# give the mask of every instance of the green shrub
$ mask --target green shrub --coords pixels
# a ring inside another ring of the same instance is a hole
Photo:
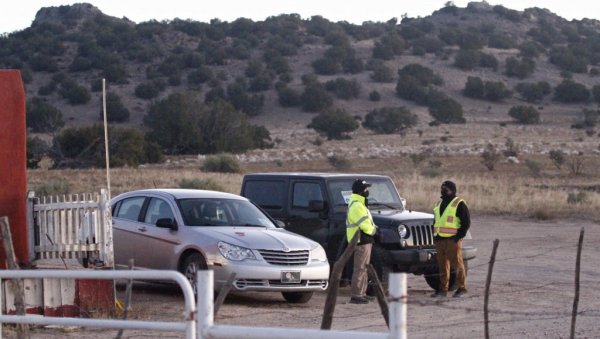
[[[90,92],[84,87],[79,85],[73,80],[68,79],[61,82],[59,93],[62,97],[68,101],[72,105],[76,105],[85,104],[89,102],[91,98]]]
[[[329,164],[337,170],[344,171],[350,169],[352,164],[350,160],[349,160],[343,156],[339,155],[333,155],[328,157],[327,158]]]
[[[231,103],[235,109],[239,110],[245,113],[249,116],[255,116],[259,115],[264,104],[264,95],[260,94],[249,94],[245,80],[241,79],[237,79],[234,83],[229,84],[227,87],[227,101]]]
[[[517,77],[523,79],[527,77],[532,74],[535,70],[535,63],[532,59],[524,58],[520,60],[514,57],[510,57],[505,60],[506,75],[513,77]]]
[[[65,125],[61,111],[47,102],[43,99],[39,97],[35,97],[27,102],[26,126],[34,132],[39,133],[55,132]]]
[[[540,114],[535,107],[531,106],[514,106],[509,110],[508,114],[514,119],[518,122],[524,124],[536,124],[540,123]]]
[[[471,70],[478,66],[480,62],[480,52],[475,50],[459,50],[455,57],[454,66],[462,70]]]
[[[310,112],[318,112],[323,111],[331,107],[333,103],[333,99],[327,91],[323,85],[317,82],[310,82],[305,85],[304,90],[301,95],[301,99],[302,107],[303,111]]]
[[[525,162],[525,164],[528,169],[533,176],[539,176],[540,172],[541,174],[542,167],[541,163],[535,160],[531,159],[526,159]]]
[[[129,121],[130,113],[128,109],[124,106],[119,95],[112,92],[108,92],[106,98],[106,102],[107,122],[124,122]],[[103,121],[104,114],[102,104],[102,98],[100,98],[100,120]]]
[[[235,157],[229,154],[218,154],[211,156],[207,156],[203,163],[202,170],[206,172],[232,173],[241,173],[242,171],[241,165]]]
[[[490,101],[496,102],[502,100],[511,96],[512,92],[507,88],[503,82],[497,81],[486,81],[484,85],[485,85],[485,98]]]
[[[462,105],[453,99],[447,98],[439,101],[429,107],[429,113],[437,122],[442,123],[448,124],[455,123],[466,123],[466,120],[463,116],[463,112]]]
[[[546,95],[550,94],[551,90],[550,84],[545,81],[541,81],[537,83],[518,83],[515,89],[526,101],[531,102],[537,102],[543,99]]]
[[[403,134],[405,130],[416,125],[418,120],[417,116],[405,107],[387,107],[373,110],[366,115],[363,123],[363,127],[370,129],[377,133],[389,134],[396,133]]]
[[[583,191],[580,191],[576,192],[569,192],[567,198],[567,203],[570,204],[578,204],[585,203],[588,199],[587,193]]]
[[[136,86],[134,92],[135,96],[142,99],[152,99],[156,97],[157,97],[160,92],[160,88],[157,86],[155,82],[147,82],[145,83],[141,83]]]
[[[590,94],[589,90],[583,84],[577,83],[571,80],[563,80],[560,84],[555,87],[555,91],[554,100],[565,103],[577,103],[586,102],[589,100]]]
[[[567,157],[566,153],[559,149],[554,149],[549,151],[549,157],[556,168],[560,170],[565,163],[566,163],[566,159]]]
[[[42,184],[36,186],[32,189],[37,197],[41,197],[59,195],[63,195],[71,193],[70,188],[69,182],[65,179],[50,179],[50,180]]]
[[[379,101],[381,100],[381,96],[378,91],[374,90],[369,93],[369,100],[375,102]]]
[[[178,182],[179,188],[188,189],[213,190],[216,191],[224,191],[223,187],[215,180],[211,178],[201,179],[196,178],[192,179],[183,179]]]
[[[27,168],[37,168],[39,163],[43,157],[47,155],[50,150],[49,145],[44,141],[38,137],[26,137],[26,150]]]
[[[497,162],[500,160],[501,156],[500,151],[499,153],[497,149],[492,143],[488,143],[485,148],[481,155],[482,158],[482,162],[486,168],[490,171],[493,171]]]
[[[299,106],[301,103],[300,94],[296,91],[292,89],[285,85],[277,87],[277,91],[279,104],[284,107],[290,107]]]
[[[325,85],[326,90],[333,92],[338,98],[347,100],[358,97],[360,93],[361,87],[358,82],[354,79],[349,80],[342,78],[337,78],[337,79],[326,82]]]
[[[358,122],[346,111],[342,109],[332,109],[321,113],[312,119],[311,123],[306,127],[315,129],[318,132],[326,135],[328,140],[337,139],[335,140],[350,139],[348,133],[356,130],[359,126]]]
[[[467,97],[480,99],[484,97],[485,93],[485,88],[483,80],[479,77],[468,76],[463,93]]]
[[[393,82],[394,76],[392,69],[391,69],[384,64],[382,63],[376,63],[378,64],[374,65],[372,70],[373,72],[371,75],[371,79],[376,82],[385,83]]]

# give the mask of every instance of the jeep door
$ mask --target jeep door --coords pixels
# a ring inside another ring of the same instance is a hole
[[[285,221],[286,226],[286,230],[305,236],[318,242],[327,249],[328,238],[329,234],[328,225],[328,209],[325,189],[321,182],[314,180],[299,179],[297,180],[292,180],[290,184],[290,195],[288,210],[289,212]],[[324,208],[320,211],[311,211],[309,205],[311,201],[318,201],[322,202]]]

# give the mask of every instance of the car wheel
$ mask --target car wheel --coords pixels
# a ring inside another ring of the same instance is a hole
[[[206,261],[202,255],[196,252],[191,254],[187,256],[183,263],[182,270],[182,274],[187,278],[190,283],[195,295],[197,291],[197,272],[200,270],[206,270],[207,266]]]
[[[312,298],[313,294],[313,292],[282,292],[282,294],[286,301],[290,303],[306,303]]]
[[[425,279],[428,285],[433,289],[437,291],[439,288],[440,284],[439,271],[437,266],[427,269],[424,274]],[[449,290],[451,291],[456,289],[455,283],[456,279],[456,273],[455,269],[451,269],[449,283]],[[468,272],[468,263],[467,261],[464,262],[465,276]]]

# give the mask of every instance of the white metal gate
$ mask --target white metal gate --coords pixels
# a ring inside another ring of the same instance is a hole
[[[106,190],[102,189],[100,194],[78,194],[44,197],[38,198],[32,195],[28,198],[29,220],[29,236],[30,260],[43,259],[78,259],[92,265],[109,267],[113,266],[113,252],[112,231],[110,207]]]

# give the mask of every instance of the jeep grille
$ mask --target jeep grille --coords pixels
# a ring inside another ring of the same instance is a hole
[[[433,245],[433,225],[413,225],[409,227],[410,235],[413,241],[413,246],[420,246]]]
[[[259,250],[260,255],[270,264],[277,265],[292,266],[307,265],[309,257],[309,250],[292,251],[288,252],[271,250]]]

